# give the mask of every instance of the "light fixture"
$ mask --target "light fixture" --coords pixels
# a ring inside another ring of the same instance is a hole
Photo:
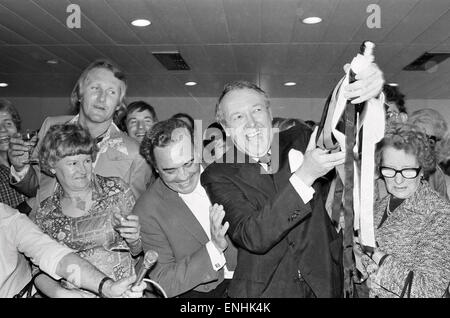
[[[388,83],[388,85],[394,87],[398,87],[398,83]]]
[[[134,20],[130,23],[134,26],[140,27],[144,27],[149,25],[152,23],[149,20],[145,19],[138,19]]]
[[[187,86],[193,86],[197,85],[197,82],[191,81],[187,82],[184,84]]]
[[[309,17],[302,20],[302,22],[306,24],[316,24],[321,22],[323,20],[319,17]]]
[[[45,62],[48,64],[55,65],[59,63],[59,61],[55,59],[50,59]]]
[[[289,86],[287,87],[291,86],[295,86],[296,84],[296,82],[286,82],[285,81],[284,86]]]
[[[8,83],[6,83],[2,82],[1,84],[0,82],[0,87],[2,87],[3,88],[8,86]]]

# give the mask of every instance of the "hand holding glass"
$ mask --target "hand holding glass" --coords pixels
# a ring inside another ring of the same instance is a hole
[[[35,147],[37,143],[37,131],[33,130],[29,130],[27,129],[25,133],[22,134],[22,140],[25,142],[29,149],[28,152],[28,160],[24,163],[33,164],[38,164],[40,159],[36,158],[31,158],[31,156]]]

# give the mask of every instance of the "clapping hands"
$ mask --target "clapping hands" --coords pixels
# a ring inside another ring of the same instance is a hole
[[[225,215],[225,212],[222,205],[215,204],[210,207],[210,220],[211,240],[219,251],[222,252],[228,247],[228,243],[225,237],[227,231],[229,227],[229,223],[227,222],[222,226],[222,221]]]

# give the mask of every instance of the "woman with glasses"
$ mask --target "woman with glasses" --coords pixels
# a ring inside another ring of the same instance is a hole
[[[436,163],[434,154],[431,150],[427,136],[416,125],[401,123],[397,123],[390,126],[387,130],[384,139],[377,145],[377,159],[380,173],[384,180],[389,195],[375,203],[374,214],[374,222],[377,247],[373,253],[364,255],[362,261],[365,271],[369,276],[367,283],[370,289],[369,297],[399,297],[408,281],[411,282],[410,297],[442,297],[450,280],[450,203],[437,194],[423,178],[424,174],[434,169]]]

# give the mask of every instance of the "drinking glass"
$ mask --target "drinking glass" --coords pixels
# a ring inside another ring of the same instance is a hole
[[[39,164],[39,159],[34,157],[34,158],[31,157],[34,149],[37,143],[37,139],[33,145],[31,142],[31,141],[35,135],[36,137],[38,133],[39,132],[35,130],[31,130],[27,129],[22,135],[22,139],[23,141],[28,143],[29,150],[28,151],[28,159],[26,163],[32,164]]]
[[[124,209],[117,207],[112,208],[111,215],[111,223],[114,230],[110,239],[106,244],[105,248],[111,251],[129,251],[130,249],[127,244],[125,240],[120,235],[118,228],[122,227],[122,221],[127,216],[123,213]]]

